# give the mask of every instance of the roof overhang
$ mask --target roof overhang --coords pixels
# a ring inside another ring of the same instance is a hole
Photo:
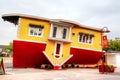
[[[41,17],[28,15],[24,14],[18,14],[12,13],[14,14],[6,14],[2,15],[2,19],[5,21],[7,21],[15,24],[16,26],[18,23],[19,18],[23,18],[21,17],[26,18],[33,19],[47,21],[51,21],[47,18]]]
[[[23,14],[4,14],[3,16],[2,14],[2,19],[5,21],[7,21],[15,24],[16,26],[18,23],[19,18],[23,17],[26,18],[33,19],[46,21],[54,23],[62,24],[66,24],[69,25],[67,24],[71,25],[75,25],[79,27],[91,30],[98,31],[104,33],[104,30],[102,28],[98,28],[86,26],[81,24],[77,22],[72,21],[63,19],[51,19],[42,17],[34,16]]]
[[[12,16],[3,15],[2,18],[4,21],[7,21],[15,24],[16,26],[18,23],[19,16],[14,16],[10,15]]]

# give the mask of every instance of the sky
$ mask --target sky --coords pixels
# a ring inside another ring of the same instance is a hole
[[[49,18],[56,19],[65,19],[75,21],[80,23],[81,24],[93,27],[99,28],[108,27],[108,28],[111,32],[107,34],[109,39],[115,39],[115,37],[120,37],[120,32],[119,28],[120,24],[120,0],[0,0],[0,45],[8,45],[12,40],[17,39],[17,27],[14,25],[8,22],[2,20],[1,16],[4,14],[15,13],[26,14],[36,16]]]

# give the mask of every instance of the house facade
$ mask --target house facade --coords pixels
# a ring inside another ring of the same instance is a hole
[[[103,33],[102,29],[90,27],[79,24],[79,23],[67,20],[59,19],[51,19],[40,17],[22,14],[6,14],[2,16],[3,20],[16,24],[18,29],[17,34],[17,39],[15,40],[13,40],[13,67],[17,67],[21,68],[28,67],[34,67],[37,65],[46,64],[50,64],[54,67],[59,67],[65,64],[97,64],[97,63],[104,54],[104,53],[102,50],[102,39]]]

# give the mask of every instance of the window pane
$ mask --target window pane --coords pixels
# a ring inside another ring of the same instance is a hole
[[[85,43],[86,37],[84,34],[83,39],[83,43]]]
[[[89,35],[86,35],[86,43],[88,43],[89,39],[89,37],[88,39]]]
[[[82,42],[82,34],[80,34],[79,37],[79,42]]]
[[[29,34],[33,36],[41,36],[42,34],[43,28],[39,27],[32,27],[30,26]]]
[[[34,31],[34,30],[31,29],[30,31],[30,35],[33,35]]]
[[[67,29],[64,28],[63,30],[63,34],[62,38],[65,39],[67,34]]]
[[[60,52],[60,44],[57,44],[56,49],[56,54],[59,54]]]
[[[93,41],[93,39],[94,35],[84,33],[80,33],[79,36],[79,42],[91,44]]]
[[[92,42],[92,38],[94,37],[90,35],[89,42],[90,45]]]
[[[61,44],[57,43],[56,46],[55,57],[58,58],[60,57],[60,52]]]
[[[52,37],[56,37],[57,27],[53,27],[53,33]]]

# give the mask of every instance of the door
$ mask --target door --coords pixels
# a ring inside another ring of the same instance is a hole
[[[56,42],[55,44],[54,57],[56,58],[60,58],[62,54],[62,42]]]

